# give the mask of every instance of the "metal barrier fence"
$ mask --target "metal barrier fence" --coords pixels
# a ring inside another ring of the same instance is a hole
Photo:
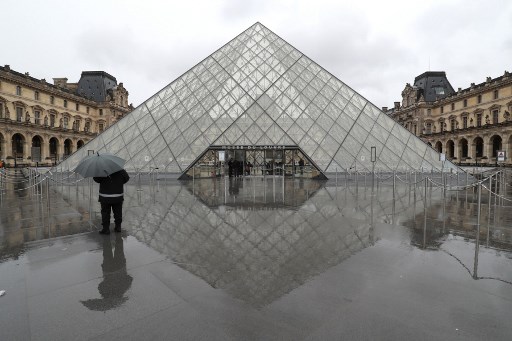
[[[492,216],[489,212],[493,211],[495,220],[497,209],[491,210],[492,201],[495,207],[511,206],[512,198],[506,196],[506,189],[511,186],[508,182],[510,170],[506,169],[498,169],[498,170],[474,173],[471,176],[467,173],[451,173],[440,173],[412,171],[408,172],[375,172],[361,171],[343,172],[345,179],[344,186],[348,186],[352,183],[364,182],[365,188],[369,187],[367,182],[371,181],[371,189],[373,194],[381,186],[391,185],[393,189],[393,200],[396,194],[397,181],[408,186],[416,191],[422,184],[425,198],[425,211],[427,207],[427,193],[435,189],[441,189],[444,197],[448,191],[465,191],[472,190],[476,192],[478,197],[477,206],[478,213],[476,222],[477,234],[479,233],[481,212],[483,208],[481,202],[483,190],[487,192],[487,209],[488,225]],[[51,217],[52,204],[50,198],[50,192],[60,186],[60,192],[64,192],[64,188],[75,190],[77,195],[81,191],[84,199],[88,199],[88,220],[91,224],[93,213],[94,184],[91,178],[85,179],[75,173],[67,170],[57,168],[51,169],[40,168],[0,169],[0,202],[4,199],[8,185],[12,185],[10,191],[19,192],[23,191],[44,203],[47,211],[47,216]],[[136,181],[137,191],[142,191],[142,182],[149,183],[149,187],[157,191],[161,182],[159,168],[153,168],[148,171],[138,171],[130,176]],[[340,177],[337,170],[334,179],[336,188],[340,187]],[[193,176],[193,189],[196,180]],[[16,172],[21,171],[22,177]],[[427,223],[425,213],[425,228]]]

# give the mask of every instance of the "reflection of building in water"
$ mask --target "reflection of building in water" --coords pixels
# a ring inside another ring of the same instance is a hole
[[[191,182],[186,180],[182,183],[190,192],[194,194],[209,207],[216,207],[221,205],[249,210],[254,209],[271,210],[282,207],[293,207],[300,206],[325,185],[325,181],[320,180],[310,181],[303,179],[286,179],[270,177],[268,178],[255,178],[237,179],[229,178],[219,179],[215,178],[209,179],[202,179]]]
[[[18,254],[23,251],[24,243],[90,231],[91,227],[89,223],[89,209],[80,202],[84,197],[83,189],[78,190],[75,185],[69,186],[56,186],[56,182],[51,182],[49,194],[45,182],[40,184],[43,186],[35,186],[34,181],[30,181],[24,176],[27,172],[21,169],[9,168],[5,170],[6,178],[0,180],[0,186],[3,190],[0,194],[0,258]],[[87,186],[87,203],[89,192]]]
[[[427,224],[425,229],[425,217],[423,209],[407,220],[402,224],[412,229],[411,243],[420,247],[437,248],[442,245],[447,235],[456,235],[475,240],[476,232],[478,208],[478,200],[476,189],[456,191],[448,191],[445,199],[440,189],[435,191],[436,200],[430,204],[427,210]],[[512,250],[512,230],[509,217],[506,213],[507,207],[502,207],[491,197],[490,208],[488,192],[483,189],[481,200],[480,223],[480,242],[485,245],[508,250]]]

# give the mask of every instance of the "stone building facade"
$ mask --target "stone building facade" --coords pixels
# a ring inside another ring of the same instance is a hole
[[[402,93],[402,102],[395,102],[393,109],[382,108],[385,112],[410,131],[421,138],[436,150],[445,154],[447,159],[460,165],[485,166],[512,165],[512,160],[510,156],[512,152],[512,75],[506,70],[502,76],[495,78],[487,77],[486,81],[479,84],[471,83],[470,88],[454,90],[446,77],[445,72],[426,72],[415,79],[414,86],[407,83]],[[498,162],[497,155],[504,150],[506,157],[505,162]]]
[[[114,77],[103,71],[83,71],[79,83],[68,83],[66,78],[54,78],[52,85],[44,79],[36,79],[27,73],[23,74],[13,70],[7,65],[0,68],[0,157],[9,165],[45,165],[55,164],[64,159],[134,108],[128,102],[128,92],[124,87],[122,82],[118,84]]]

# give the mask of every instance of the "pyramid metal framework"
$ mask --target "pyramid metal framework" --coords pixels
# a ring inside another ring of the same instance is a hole
[[[311,165],[322,174],[352,169],[389,171],[404,170],[440,171],[443,166],[436,151],[382,112],[378,108],[260,23],[256,23],[171,83],[64,161],[62,167],[73,169],[89,151],[113,153],[127,160],[126,167],[127,171],[149,171],[157,167],[162,172],[185,174],[207,151],[234,148],[266,148],[291,146],[298,149]],[[457,169],[452,163],[446,161],[443,167]],[[377,153],[372,157],[372,146]]]

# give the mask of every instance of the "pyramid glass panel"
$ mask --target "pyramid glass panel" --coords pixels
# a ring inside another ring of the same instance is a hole
[[[131,171],[148,171],[156,166],[166,172],[177,173],[182,179],[194,176],[228,176],[231,161],[249,166],[248,175],[302,176],[316,178],[326,178],[330,172],[374,168],[378,170],[412,169],[427,171],[440,171],[443,167],[459,171],[452,163],[439,161],[439,154],[389,117],[366,99],[260,23],[256,23],[204,59],[90,142],[82,149],[62,162],[64,168],[76,165],[88,150],[112,152],[126,159],[126,170]],[[369,152],[374,146],[377,150],[377,161],[371,164]],[[299,161],[304,165],[297,172]]]

